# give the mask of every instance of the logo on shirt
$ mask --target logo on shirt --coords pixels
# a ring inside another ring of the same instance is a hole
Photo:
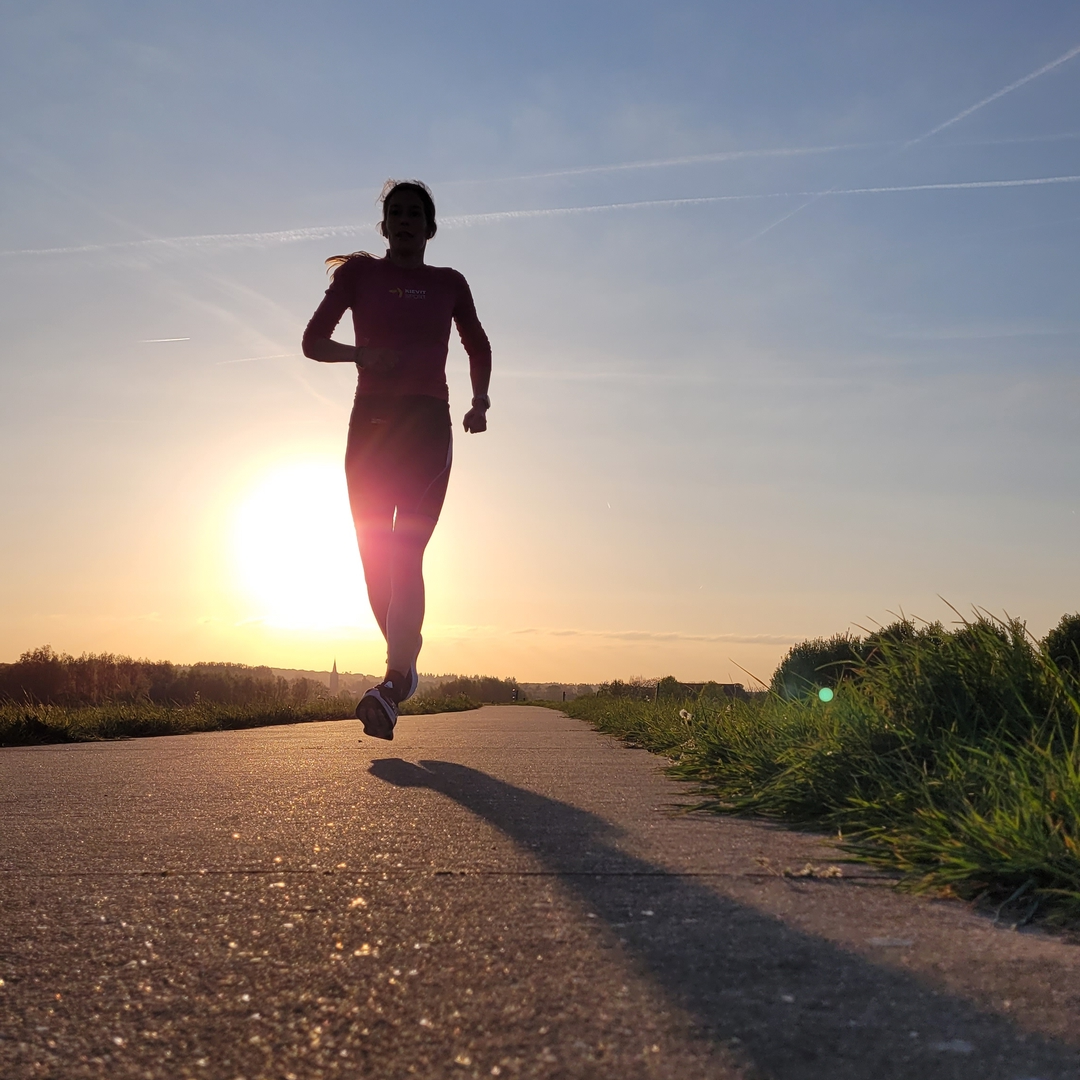
[[[399,288],[388,289],[390,293],[397,296],[399,299],[418,300],[426,300],[426,289],[418,289],[414,288],[408,289]]]

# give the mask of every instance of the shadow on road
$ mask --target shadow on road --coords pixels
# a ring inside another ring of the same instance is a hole
[[[813,1080],[839,1077],[1046,1080],[1078,1076],[1079,1054],[1067,1045],[1025,1032],[1003,1017],[933,989],[913,976],[878,965],[714,892],[692,877],[677,875],[618,849],[619,829],[596,815],[504,782],[467,766],[439,761],[411,764],[399,759],[372,762],[370,773],[391,785],[433,789],[494,825],[529,853],[590,911],[606,922],[632,964],[699,1023],[701,1036],[740,1049],[747,1058],[777,1080]]]

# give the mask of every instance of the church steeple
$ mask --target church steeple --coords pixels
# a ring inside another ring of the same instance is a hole
[[[332,670],[330,674],[329,687],[331,695],[336,695],[339,691],[339,676],[336,664],[336,659],[335,657],[333,664]]]

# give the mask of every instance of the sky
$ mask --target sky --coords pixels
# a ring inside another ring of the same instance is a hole
[[[427,555],[428,611],[420,669],[578,682],[670,674],[685,680],[766,681],[792,642],[912,617],[950,621],[977,608],[1024,619],[1035,636],[1080,607],[1080,297],[1080,8],[1069,2],[568,2],[371,4],[362,0],[148,3],[37,0],[0,9],[0,662],[39,646],[167,659],[381,672],[385,649],[367,607],[347,510],[341,462],[356,372],[303,359],[299,338],[326,285],[325,257],[380,246],[376,197],[385,178],[423,178],[434,190],[440,225],[427,259],[465,274],[495,351],[488,433],[466,436],[467,362],[454,334],[447,367],[457,434],[448,503]]]

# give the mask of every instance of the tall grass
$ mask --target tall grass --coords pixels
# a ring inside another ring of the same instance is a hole
[[[914,889],[944,888],[962,897],[1007,904],[1011,918],[1080,919],[1080,683],[1028,637],[1020,623],[981,617],[950,632],[937,625],[881,638],[836,686],[834,699],[820,702],[813,687],[792,700],[774,692],[761,701],[647,702],[592,696],[566,704],[567,711],[633,743],[670,757],[672,774],[695,783],[700,807],[725,813],[748,814],[841,832],[844,847],[854,858],[903,872],[903,884]]]

